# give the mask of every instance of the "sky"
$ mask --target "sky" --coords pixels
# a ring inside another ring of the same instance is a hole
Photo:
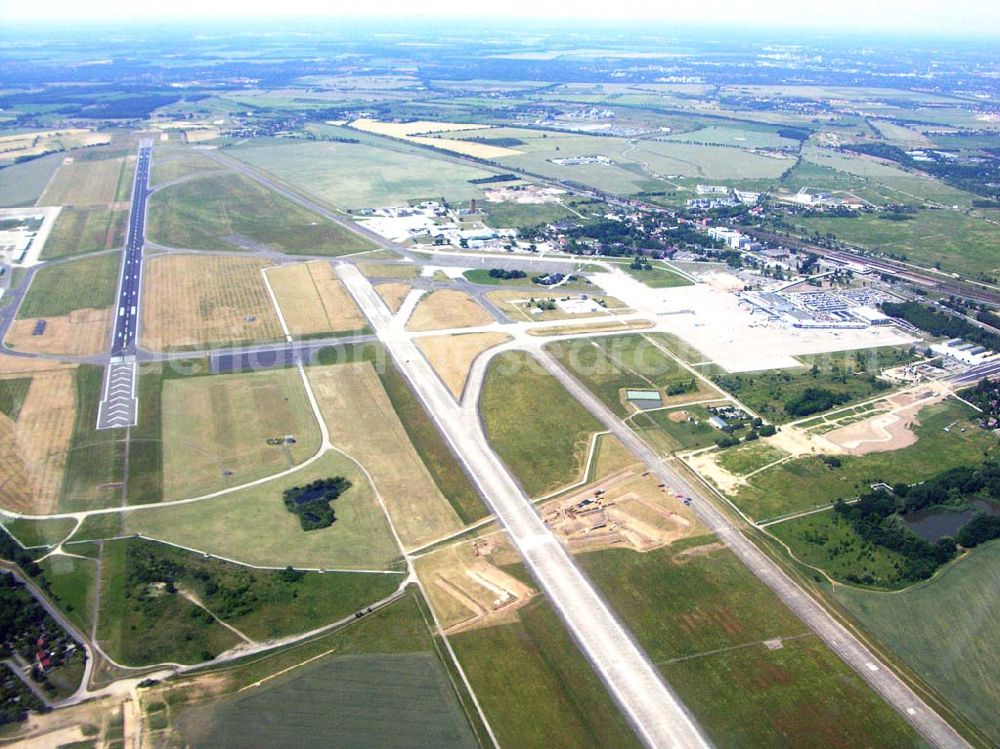
[[[951,36],[1000,36],[1000,0],[702,0],[683,2],[665,0],[618,3],[601,0],[506,0],[500,5],[480,0],[370,0],[362,5],[365,15],[398,19],[411,16],[480,17],[496,16],[500,7],[506,17],[581,20],[640,20],[689,25],[712,24],[810,28],[818,30],[863,30],[869,32],[935,33]],[[185,20],[268,17],[294,18],[356,16],[360,9],[356,0],[234,0],[167,0],[159,2],[128,0],[100,0],[86,4],[75,0],[0,0],[0,26],[15,21],[52,22]]]

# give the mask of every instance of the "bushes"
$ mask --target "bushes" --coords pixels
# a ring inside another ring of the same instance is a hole
[[[336,499],[351,486],[351,482],[342,476],[332,478],[318,479],[302,487],[293,487],[284,491],[283,498],[286,509],[290,512],[297,515],[303,530],[308,531],[328,527],[334,523],[336,518],[330,503]]]
[[[849,396],[823,388],[810,387],[805,389],[799,394],[784,403],[784,411],[792,417],[804,417],[816,413],[826,411],[849,400]]]
[[[1000,515],[979,514],[974,517],[959,530],[956,537],[958,543],[967,548],[972,548],[980,544],[1000,537]]]

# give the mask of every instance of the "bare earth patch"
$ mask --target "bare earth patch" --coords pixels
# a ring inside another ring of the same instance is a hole
[[[838,446],[851,455],[863,455],[875,452],[889,451],[903,448],[916,443],[917,437],[912,428],[920,423],[918,417],[919,413],[924,407],[941,401],[947,396],[943,393],[927,387],[917,392],[909,392],[897,394],[886,399],[891,407],[890,413],[880,413],[863,420],[826,433],[825,438]]]
[[[308,375],[330,434],[331,443],[360,462],[370,474],[377,490],[386,503],[388,511],[405,547],[415,549],[461,528],[462,523],[452,507],[440,492],[409,439],[373,367],[367,363],[308,367]]]
[[[422,557],[416,563],[417,572],[423,582],[430,601],[445,631],[449,634],[476,628],[506,623],[516,619],[516,611],[526,604],[536,593],[533,589],[500,569],[497,565],[502,564],[507,542],[504,534],[495,532],[483,537],[458,543]]]
[[[143,346],[153,350],[195,348],[212,344],[235,344],[276,340],[282,338],[282,331],[260,271],[268,264],[260,259],[203,255],[164,255],[147,260],[143,283],[144,303],[141,340]]]
[[[677,540],[707,532],[688,506],[637,464],[591,484],[585,488],[546,503],[540,508],[545,522],[559,537],[564,539],[571,551],[592,550],[602,548],[625,547],[640,551],[646,551],[667,545]]]
[[[266,273],[279,304],[286,323],[293,336],[299,336],[359,330],[366,325],[365,318],[327,261],[313,261],[269,268]]]
[[[374,286],[376,291],[393,314],[398,312],[404,300],[412,287],[408,284],[404,283],[382,283]]]
[[[483,326],[494,322],[493,317],[469,295],[464,292],[444,289],[432,292],[418,303],[406,326],[408,331],[421,331]]]
[[[63,316],[43,318],[17,319],[12,322],[5,342],[16,350],[44,354],[67,355],[88,355],[100,353],[106,350],[109,345],[111,330],[110,322],[112,313],[107,309],[80,309]],[[40,335],[34,335],[38,319],[44,319],[44,332]]]
[[[511,339],[509,335],[502,333],[469,333],[438,336],[430,336],[417,339],[418,346],[433,368],[449,389],[456,400],[460,399],[472,364],[482,352]]]
[[[56,511],[61,493],[67,451],[70,447],[76,410],[76,393],[74,368],[35,373],[16,422],[0,413],[0,503],[6,509],[33,514],[48,514]]]

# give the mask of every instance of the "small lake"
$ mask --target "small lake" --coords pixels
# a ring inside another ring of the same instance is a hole
[[[911,513],[902,517],[906,526],[922,538],[930,542],[934,542],[945,536],[952,536],[978,512],[985,512],[991,514],[1000,514],[1000,504],[986,500],[978,499],[970,502],[967,509],[956,510],[945,508],[934,508]]]

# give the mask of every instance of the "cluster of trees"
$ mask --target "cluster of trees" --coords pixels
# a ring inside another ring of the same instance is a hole
[[[837,393],[826,388],[816,387],[810,387],[805,389],[798,394],[786,400],[783,405],[785,412],[789,415],[795,417],[803,417],[828,410],[836,406],[847,402],[851,397],[845,393]]]
[[[1000,538],[1000,515],[980,512],[958,530],[954,538],[943,537],[932,543],[915,535],[901,520],[908,513],[936,507],[963,507],[972,499],[984,499],[995,502],[1000,501],[1000,465],[988,461],[980,466],[963,466],[948,470],[922,483],[913,485],[899,484],[891,490],[879,489],[863,495],[857,503],[851,504],[838,500],[834,510],[848,520],[856,532],[866,541],[900,553],[905,560],[898,574],[901,581],[916,581],[930,577],[939,566],[949,561],[956,555],[958,546],[970,548],[989,540]]]
[[[943,538],[933,544],[921,538],[907,528],[900,518],[898,500],[889,491],[877,490],[864,495],[855,504],[847,504],[840,499],[835,505],[834,510],[850,522],[853,528],[864,541],[899,553],[905,559],[897,575],[900,581],[913,582],[929,578],[939,566],[951,560],[957,552],[956,542],[950,538]]]
[[[0,665],[0,726],[11,723],[21,722],[27,719],[29,711],[46,712],[45,704],[5,665]]]
[[[1000,428],[1000,382],[990,380],[984,377],[975,388],[969,390],[964,394],[966,399],[980,409],[982,414],[979,418],[979,422],[982,427],[988,429],[995,429]]]
[[[331,478],[319,479],[301,487],[297,486],[284,491],[283,498],[286,509],[297,516],[304,531],[314,530],[331,526],[335,521],[335,513],[330,504],[352,485],[343,475]]]
[[[518,279],[525,278],[527,274],[523,271],[519,270],[509,270],[497,268],[491,268],[488,272],[489,277],[503,280]]]
[[[890,316],[903,319],[915,326],[933,335],[951,338],[961,338],[967,341],[977,343],[993,350],[1000,350],[1000,335],[994,334],[980,328],[963,319],[936,310],[916,302],[891,303],[886,301],[881,306],[883,312]]]
[[[751,422],[749,430],[741,442],[751,442],[763,437],[773,436],[777,432],[777,428],[772,424],[765,424],[760,417],[754,417]],[[722,429],[723,433],[714,441],[719,448],[723,449],[740,444],[741,440],[735,432],[744,428],[742,421],[736,423],[730,423]]]
[[[515,181],[519,179],[517,175],[509,173],[498,174],[487,177],[475,178],[467,180],[468,183],[478,185]]]

